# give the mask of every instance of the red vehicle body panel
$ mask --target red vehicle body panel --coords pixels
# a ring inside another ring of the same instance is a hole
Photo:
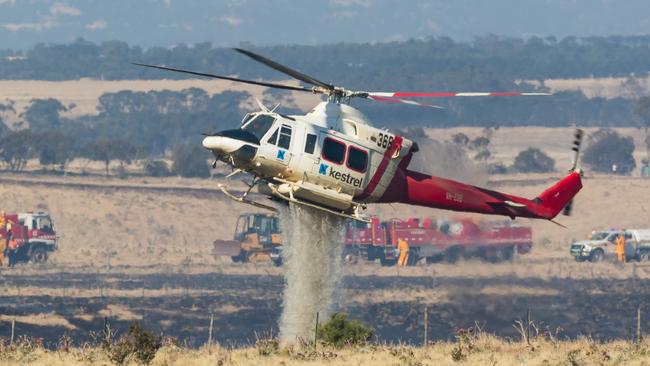
[[[46,232],[38,229],[29,230],[27,225],[20,222],[18,213],[5,213],[4,216],[6,222],[11,224],[11,235],[12,239],[10,242],[10,249],[15,250],[30,242],[41,241],[50,241],[57,242],[56,234],[54,231],[50,232]],[[6,227],[0,227],[0,233],[3,238],[7,238],[8,233],[7,233]]]
[[[480,248],[495,248],[517,246],[519,253],[529,252],[532,246],[532,228],[525,226],[514,225],[507,222],[485,222],[477,223],[467,218],[439,221],[428,218],[421,220],[417,218],[410,218],[406,220],[391,220],[382,222],[374,216],[369,224],[352,223],[348,226],[344,240],[345,245],[396,247],[397,238],[403,238],[412,248],[430,246],[434,246],[437,252],[442,252],[451,247],[459,246],[469,251]]]

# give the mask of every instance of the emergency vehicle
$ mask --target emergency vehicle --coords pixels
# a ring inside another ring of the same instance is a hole
[[[45,212],[30,212],[26,213],[0,213],[0,246],[3,250],[2,256],[4,265],[13,265],[20,262],[25,262],[42,263],[46,261],[50,253],[57,249],[57,238],[51,217]]]

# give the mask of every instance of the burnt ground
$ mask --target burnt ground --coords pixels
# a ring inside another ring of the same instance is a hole
[[[112,305],[129,310],[131,317],[116,312],[107,318],[111,326],[123,334],[135,317],[142,317],[145,328],[174,337],[190,346],[199,346],[207,340],[210,313],[214,313],[214,338],[223,345],[240,345],[253,343],[258,335],[277,334],[277,322],[281,313],[283,281],[281,276],[209,274],[158,274],[152,275],[67,273],[63,272],[25,275],[4,272],[3,277],[4,295],[0,296],[0,314],[11,316],[44,314],[66,318],[73,326],[39,324],[39,320],[16,323],[16,333],[40,338],[52,346],[65,332],[78,342],[89,340],[92,332],[100,332],[104,322],[102,310]],[[371,290],[412,292],[447,291],[446,301],[432,302],[428,305],[430,340],[452,340],[457,328],[473,326],[476,322],[488,331],[504,337],[519,337],[513,326],[515,320],[524,318],[529,308],[535,322],[544,330],[558,331],[561,337],[575,338],[580,335],[589,335],[596,339],[631,338],[635,327],[637,307],[650,301],[650,291],[643,281],[603,279],[549,279],[502,277],[489,277],[472,279],[455,277],[344,277],[343,292],[350,294]],[[340,310],[375,327],[379,340],[391,342],[403,341],[418,344],[422,339],[424,302],[417,299],[403,300],[379,297],[361,302],[350,302]],[[480,292],[488,286],[531,289],[506,295]],[[10,337],[10,322],[0,322],[0,337]],[[650,315],[642,318],[642,328],[650,328]],[[83,295],[69,295],[76,290],[82,291]]]

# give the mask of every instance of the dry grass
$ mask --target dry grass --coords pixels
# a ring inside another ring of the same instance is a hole
[[[309,347],[286,347],[273,350],[265,355],[261,346],[231,350],[216,346],[191,349],[168,345],[157,352],[152,365],[168,366],[177,365],[230,365],[235,366],[254,365],[350,365],[555,365],[647,365],[650,361],[649,342],[636,343],[619,340],[599,344],[587,338],[571,341],[557,341],[548,336],[539,335],[529,344],[521,342],[504,340],[484,333],[472,334],[461,333],[455,342],[438,342],[425,347],[415,347],[407,345],[369,345],[336,349],[321,345],[316,351]],[[64,350],[47,350],[23,340],[13,347],[5,346],[0,353],[0,365],[113,365],[107,352],[100,348],[89,346]],[[135,365],[133,360],[126,364]]]
[[[525,127],[507,127],[498,129],[493,135],[489,149],[493,153],[491,162],[500,162],[506,165],[511,165],[519,152],[530,147],[540,148],[556,161],[556,170],[565,172],[571,165],[570,147],[575,129],[571,127],[552,127],[527,126]],[[461,132],[473,138],[481,135],[483,128],[477,127],[456,127],[450,128],[427,129],[427,134],[431,137],[441,141],[450,140],[452,135]],[[641,160],[646,157],[645,138],[641,130],[631,127],[613,129],[622,135],[633,137],[636,149],[634,155],[639,167]],[[594,127],[582,128],[586,132],[585,145],[587,147],[589,135],[599,129]],[[638,168],[633,175],[639,176]],[[489,177],[493,179],[498,177]]]
[[[214,239],[231,239],[238,214],[256,210],[226,199],[215,188],[217,181],[167,179],[163,180],[135,178],[124,180],[93,178],[64,178],[20,177],[19,181],[3,175],[3,183],[0,187],[4,211],[31,211],[44,210],[50,212],[60,237],[60,250],[51,255],[52,263],[64,267],[83,267],[103,269],[108,265],[138,267],[142,270],[148,266],[171,267],[184,271],[211,271],[216,269],[228,273],[281,274],[280,270],[264,264],[234,265],[227,260],[215,260],[210,253]],[[584,182],[584,188],[575,201],[573,217],[557,217],[568,229],[546,221],[518,219],[521,223],[533,226],[534,244],[533,253],[522,256],[522,260],[532,260],[521,268],[516,265],[470,265],[468,273],[475,275],[483,272],[525,274],[530,269],[544,276],[551,269],[580,275],[580,268],[590,267],[588,264],[542,263],[538,261],[568,259],[568,245],[574,239],[585,238],[591,230],[614,227],[646,227],[650,219],[649,207],[639,199],[647,194],[650,181],[637,178],[588,175]],[[495,189],[534,198],[562,174],[550,178],[546,176],[503,176],[491,184]],[[397,205],[371,205],[368,211],[384,218],[399,217],[452,217],[460,215],[439,210],[395,204]],[[433,267],[454,272],[457,266],[440,265],[402,269],[383,269],[376,265],[368,267],[360,265],[351,274],[424,275]],[[613,265],[600,265],[616,275],[626,276],[629,271]],[[25,185],[25,179],[36,181],[38,185]],[[488,218],[474,215],[476,219],[500,219],[496,217]],[[198,191],[180,192],[185,188],[192,188]],[[69,187],[65,182],[77,184]]]

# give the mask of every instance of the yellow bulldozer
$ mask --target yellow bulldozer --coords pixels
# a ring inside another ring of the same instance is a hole
[[[248,213],[239,216],[237,222],[233,240],[215,240],[213,244],[213,254],[216,258],[228,256],[235,262],[257,262],[268,261],[272,259],[272,253],[282,245],[282,240],[278,217],[274,214]]]

